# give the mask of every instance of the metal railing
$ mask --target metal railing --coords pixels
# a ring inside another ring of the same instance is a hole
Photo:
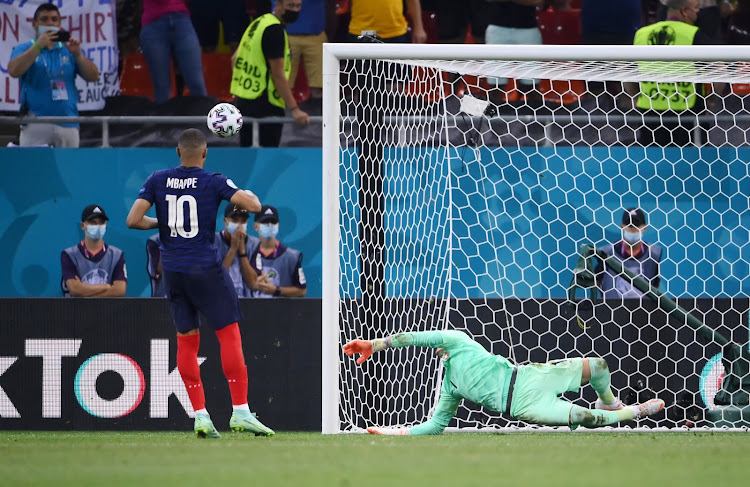
[[[565,111],[560,113],[538,114],[499,114],[489,117],[481,117],[458,114],[450,114],[455,120],[473,124],[483,120],[505,123],[513,122],[546,124],[545,132],[552,126],[563,126],[571,124],[581,127],[600,124],[616,127],[628,127],[637,128],[647,123],[689,121],[694,123],[694,145],[702,145],[705,141],[700,140],[700,126],[709,127],[715,124],[728,123],[739,127],[750,126],[750,113],[732,114],[669,115],[658,115],[633,113],[603,114],[576,114]],[[100,124],[102,132],[101,147],[110,147],[110,125],[125,124],[141,124],[203,126],[206,120],[205,116],[88,116],[66,117],[24,117],[0,116],[0,125],[22,125],[32,123],[63,123]],[[253,133],[253,147],[259,147],[259,128],[261,124],[278,123],[296,123],[292,117],[269,117],[265,118],[243,118],[245,127],[250,126]],[[420,123],[431,121],[442,123],[444,117],[404,116],[389,115],[382,118],[385,123],[393,125]],[[322,124],[322,116],[310,116],[310,124]],[[344,123],[355,123],[356,119],[352,117],[342,117]],[[457,128],[456,123],[451,123],[451,128]]]
[[[101,147],[110,147],[110,125],[125,124],[137,124],[178,125],[183,124],[189,126],[206,126],[206,116],[88,116],[66,117],[24,117],[0,116],[0,125],[23,125],[33,123],[67,123],[90,124],[100,124],[102,132]],[[250,126],[253,134],[253,147],[259,147],[259,128],[261,124],[280,123],[296,123],[293,117],[279,117],[253,118],[243,117],[243,123],[244,127]],[[321,124],[322,116],[310,116],[310,123]]]

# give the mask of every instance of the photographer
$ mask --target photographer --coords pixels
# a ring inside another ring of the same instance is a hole
[[[75,77],[79,74],[85,81],[93,82],[99,80],[99,72],[95,64],[82,54],[80,41],[71,37],[68,32],[60,30],[61,18],[58,8],[49,2],[39,6],[35,11],[33,24],[36,34],[35,40],[18,45],[13,49],[7,71],[13,78],[20,78],[21,90],[21,112],[39,116],[78,116],[78,91],[75,85]],[[57,147],[79,147],[79,126],[75,122],[61,124],[29,124],[21,127],[20,146],[51,145]]]

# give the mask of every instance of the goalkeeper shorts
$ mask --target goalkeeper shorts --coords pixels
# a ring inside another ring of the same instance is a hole
[[[580,390],[582,375],[582,358],[574,358],[553,361],[542,364],[531,364],[519,367],[517,380],[512,398],[511,415],[516,418],[530,423],[553,426],[569,425],[570,411],[573,404],[558,397],[562,393],[569,391],[576,392]]]

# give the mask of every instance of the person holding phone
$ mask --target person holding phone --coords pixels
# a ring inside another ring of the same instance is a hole
[[[11,59],[8,65],[8,73],[15,78],[20,78],[21,90],[21,113],[38,116],[78,116],[78,91],[75,85],[75,78],[79,75],[88,82],[96,82],[99,78],[99,71],[96,65],[83,54],[80,41],[60,29],[61,17],[57,6],[46,2],[36,9],[32,23],[36,36],[34,40],[18,45],[12,50]],[[50,145],[57,147],[79,147],[79,127],[78,123],[46,124],[33,123],[21,126],[20,139],[20,146]]]

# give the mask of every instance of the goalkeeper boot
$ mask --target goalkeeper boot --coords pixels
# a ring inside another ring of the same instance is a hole
[[[230,419],[230,427],[233,432],[249,432],[253,433],[257,436],[271,436],[276,435],[274,431],[263,424],[249,411],[235,411]]]
[[[610,411],[614,411],[622,409],[624,407],[620,399],[616,399],[611,403],[605,403],[599,398],[596,402],[594,408],[596,409]]]
[[[214,426],[209,416],[207,415],[200,414],[195,416],[194,429],[195,433],[198,438],[205,438],[218,439],[221,437],[219,433]]]
[[[410,435],[410,428],[395,428],[373,427],[368,427],[366,431],[370,434],[383,435]]]
[[[652,399],[648,401],[640,404],[631,406],[635,412],[635,419],[642,419],[646,417],[657,413],[663,409],[665,405],[664,401],[660,399]]]

